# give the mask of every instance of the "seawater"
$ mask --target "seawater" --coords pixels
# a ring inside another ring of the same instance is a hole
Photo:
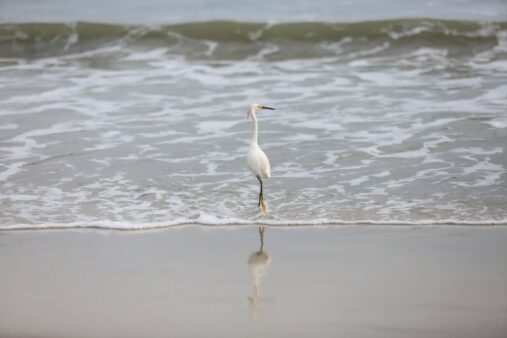
[[[191,223],[217,225],[262,223],[274,225],[373,224],[507,224],[507,22],[408,18],[358,22],[258,22],[242,21],[183,22],[171,24],[65,23],[0,23],[0,229],[64,227],[146,228]],[[276,107],[276,111],[259,112],[261,146],[270,158],[273,177],[264,184],[269,215],[262,217],[257,206],[258,182],[247,169],[245,161],[253,126],[246,118],[247,106],[255,101]]]

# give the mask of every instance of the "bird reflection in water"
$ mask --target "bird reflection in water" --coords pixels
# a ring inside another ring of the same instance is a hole
[[[271,258],[264,250],[264,237],[265,227],[261,225],[258,230],[260,238],[260,247],[258,251],[251,253],[248,259],[248,264],[249,268],[252,278],[254,289],[254,294],[248,297],[251,306],[252,316],[257,319],[258,316],[258,304],[265,299],[261,298],[260,293],[260,289],[261,279],[266,275],[268,267],[271,263]]]

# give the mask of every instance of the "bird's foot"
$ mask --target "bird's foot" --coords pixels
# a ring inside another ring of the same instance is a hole
[[[263,215],[266,215],[267,213],[266,209],[266,205],[263,198],[261,200],[261,208]]]

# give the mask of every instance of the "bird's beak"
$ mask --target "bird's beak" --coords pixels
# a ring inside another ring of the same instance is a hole
[[[264,106],[262,106],[262,109],[273,110],[277,110],[275,108]]]

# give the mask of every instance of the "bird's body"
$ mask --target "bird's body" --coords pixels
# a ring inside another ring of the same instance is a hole
[[[270,164],[266,154],[262,150],[257,144],[251,144],[247,157],[247,162],[248,166],[255,176],[259,176],[262,179],[266,179],[271,176],[270,171]]]
[[[263,181],[271,176],[269,159],[259,146],[258,143],[258,123],[256,115],[256,110],[265,109],[273,110],[275,109],[258,104],[252,104],[247,114],[247,117],[252,119],[254,123],[254,127],[252,139],[247,157],[247,165],[260,182],[260,189],[258,205],[264,214],[266,214],[266,208],[263,196]]]

